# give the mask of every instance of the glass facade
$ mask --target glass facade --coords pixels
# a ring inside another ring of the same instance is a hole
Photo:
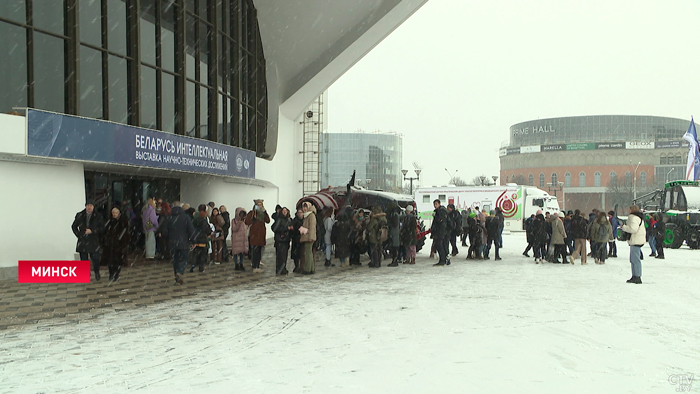
[[[643,141],[677,141],[688,130],[689,120],[664,117],[648,116],[614,115],[601,115],[599,116],[587,116],[541,119],[516,124],[510,127],[510,147],[536,145],[579,143],[612,142]]]
[[[4,55],[0,63],[0,70],[6,76],[0,83],[0,113],[11,112],[13,107],[29,107],[117,122],[210,140],[251,150],[262,156],[267,139],[268,104],[265,60],[253,0],[2,0],[0,6],[0,49]]]
[[[322,170],[321,183],[322,188],[329,186],[345,186],[352,175],[353,171],[356,171],[356,180],[362,180],[361,186],[367,187],[367,180],[369,180],[369,188],[395,192],[400,192],[403,183],[402,166],[402,136],[395,134],[330,133],[322,135],[322,147],[321,166]],[[416,176],[411,173],[407,176]]]

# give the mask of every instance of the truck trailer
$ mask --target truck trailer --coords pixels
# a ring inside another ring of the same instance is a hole
[[[460,211],[470,208],[486,209],[487,213],[498,207],[502,209],[505,219],[505,228],[516,231],[524,229],[524,220],[541,209],[544,212],[554,213],[561,211],[556,196],[552,196],[544,191],[532,186],[526,186],[509,183],[504,186],[499,185],[485,186],[438,186],[418,188],[415,193],[415,200],[419,216],[424,219],[432,219],[433,209],[433,201],[439,199],[443,205],[453,204]]]

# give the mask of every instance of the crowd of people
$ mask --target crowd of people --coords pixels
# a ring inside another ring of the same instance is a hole
[[[267,241],[267,225],[272,221],[271,229],[274,237],[276,275],[287,275],[287,261],[292,258],[294,264],[293,273],[308,275],[315,274],[316,250],[324,254],[326,267],[334,267],[333,256],[341,266],[360,265],[360,255],[368,254],[370,268],[379,268],[385,258],[391,258],[390,268],[403,264],[415,264],[418,246],[429,233],[432,239],[431,258],[438,256],[437,266],[451,265],[450,257],[459,254],[457,242],[461,238],[461,247],[468,247],[466,259],[489,260],[491,249],[495,247],[494,260],[501,260],[500,253],[503,243],[504,216],[500,208],[487,212],[476,207],[460,211],[452,204],[443,207],[440,200],[435,200],[432,224],[429,230],[423,232],[413,206],[409,205],[404,209],[392,202],[384,209],[376,205],[371,211],[346,207],[339,209],[327,208],[318,213],[314,204],[304,201],[294,213],[278,205],[270,216],[261,199],[256,199],[250,212],[238,206],[232,219],[225,206],[216,207],[214,202],[199,205],[197,209],[175,200],[172,204],[150,197],[138,216],[128,205],[114,206],[107,221],[97,214],[92,200],[87,202],[84,210],[76,214],[72,229],[78,239],[76,249],[82,260],[91,260],[95,280],[100,281],[100,265],[108,265],[110,280],[118,280],[130,252],[141,249],[132,242],[141,236],[143,253],[146,260],[172,260],[176,284],[182,284],[187,265],[191,264],[189,271],[205,272],[206,265],[228,263],[232,257],[236,271],[245,271],[244,258],[249,258],[253,273],[263,272],[262,253]],[[630,234],[632,276],[628,283],[641,283],[641,246],[648,240],[652,249],[652,256],[663,259],[664,222],[654,215],[647,224],[637,206],[631,206],[629,221],[622,227],[615,213],[594,210],[586,216],[579,210],[559,214],[539,211],[525,221],[527,245],[523,255],[530,258],[528,251],[533,250],[536,265],[546,262],[574,264],[580,257],[581,265],[587,265],[587,257],[592,257],[596,264],[605,264],[606,258],[617,258],[616,238],[619,230]],[[228,249],[228,236],[232,245]]]

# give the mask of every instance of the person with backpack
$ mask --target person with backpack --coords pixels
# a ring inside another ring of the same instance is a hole
[[[213,231],[212,230],[207,217],[207,205],[201,203],[198,207],[198,215],[192,223],[194,230],[193,234],[191,238],[194,245],[193,256],[193,260],[190,272],[194,272],[194,268],[198,265],[200,273],[204,271],[204,266],[208,259],[208,244],[209,238]]]
[[[447,260],[449,236],[449,229],[448,225],[450,221],[448,217],[448,211],[441,204],[440,199],[433,200],[434,212],[431,228],[431,232],[434,244],[440,260],[433,266],[443,266],[447,265]]]
[[[630,234],[630,237],[628,241],[630,248],[630,260],[632,273],[632,277],[626,283],[642,284],[641,277],[642,271],[640,255],[641,253],[641,248],[644,244],[646,239],[646,229],[643,222],[643,215],[637,205],[633,205],[629,207],[630,214],[627,223],[622,226],[621,230]]]
[[[381,262],[383,255],[382,250],[383,244],[388,237],[388,231],[386,215],[379,206],[372,207],[372,212],[369,223],[367,227],[368,238],[371,255],[371,261],[369,265],[370,268],[377,268],[381,267]]]
[[[591,236],[596,245],[596,253],[593,257],[596,264],[605,264],[605,260],[607,256],[607,243],[612,235],[612,227],[608,221],[607,216],[604,211],[600,211],[596,220],[591,224]]]

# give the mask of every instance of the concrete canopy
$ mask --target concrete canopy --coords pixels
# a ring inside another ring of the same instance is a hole
[[[289,119],[296,119],[308,105],[366,54],[423,5],[428,0],[254,0],[267,68],[269,119],[266,157],[271,158],[276,150],[278,117],[279,113]]]

